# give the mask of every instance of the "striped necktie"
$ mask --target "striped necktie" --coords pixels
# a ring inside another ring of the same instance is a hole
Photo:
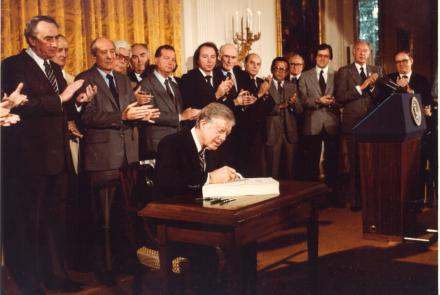
[[[47,60],[46,61],[45,59],[43,64],[45,68],[45,72],[48,79],[54,91],[58,94],[59,94],[59,91],[56,79],[52,68]]]
[[[203,150],[199,152],[198,157],[199,155],[199,160],[201,172],[204,173],[206,169],[205,151],[205,150],[204,148]]]

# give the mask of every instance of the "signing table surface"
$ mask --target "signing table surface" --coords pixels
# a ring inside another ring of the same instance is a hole
[[[255,293],[256,241],[288,225],[292,221],[295,208],[301,204],[308,204],[308,249],[309,261],[314,263],[318,254],[318,217],[315,202],[317,198],[329,192],[329,190],[325,184],[316,182],[280,181],[280,195],[237,197],[235,201],[221,205],[209,205],[209,202],[201,202],[196,200],[197,196],[184,196],[169,198],[159,201],[150,202],[146,207],[139,211],[138,215],[153,220],[156,227],[159,246],[162,286],[163,294],[169,294],[169,280],[171,269],[171,257],[169,251],[169,242],[183,242],[222,248],[226,255],[227,285],[227,294],[244,294],[246,283],[244,278],[252,279],[250,293]],[[244,270],[249,269],[249,265],[245,266],[242,257],[245,246],[248,253],[250,250],[255,252],[252,264],[253,273],[244,275]]]

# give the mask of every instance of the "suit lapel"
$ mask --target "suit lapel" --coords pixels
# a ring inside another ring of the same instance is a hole
[[[311,81],[312,82],[311,85],[314,85],[316,92],[322,94],[320,95],[324,95],[324,93],[321,93],[321,89],[319,84],[319,80],[317,76],[316,68],[313,68],[313,71],[310,72],[311,76],[309,78]],[[308,77],[302,77],[305,79]],[[305,74],[304,72],[303,76]]]
[[[125,76],[121,74],[113,72],[117,82],[117,84],[116,86],[119,97],[120,110],[124,110],[127,106],[127,105],[131,103],[131,101],[129,101],[129,96],[127,95],[123,95],[127,93]]]
[[[356,84],[357,85],[358,85],[362,84],[362,80],[358,71],[354,63],[350,66],[350,71],[353,78]],[[367,70],[368,72],[368,69]]]
[[[276,86],[275,85],[274,81],[272,81],[272,84],[269,90],[269,92],[271,96],[275,102],[276,104],[280,103],[282,98],[279,93]]]
[[[39,77],[35,77],[35,80],[44,81],[43,83],[45,84],[45,88],[49,89],[53,89],[44,71],[41,69],[33,58],[27,54],[25,50],[24,49],[21,53],[26,60],[30,67],[30,69],[28,69],[29,72],[34,73]],[[26,85],[23,86],[26,87]]]
[[[150,75],[151,83],[156,93],[158,93],[162,101],[168,108],[171,112],[175,112],[175,107],[172,101],[172,100],[171,96],[170,98],[164,87],[155,75],[155,74]]]
[[[98,87],[98,89],[102,90],[109,100],[113,105],[116,109],[120,109],[120,108],[117,104],[115,99],[112,94],[109,88],[109,87],[104,79],[98,71],[98,70],[95,65],[92,71],[93,71],[94,77],[95,82]]]
[[[324,95],[330,95],[332,91],[331,86],[332,85],[334,85],[334,71],[333,71],[329,69],[328,72],[326,87],[326,90]]]

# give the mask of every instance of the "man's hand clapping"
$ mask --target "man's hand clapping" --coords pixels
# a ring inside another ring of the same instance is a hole
[[[249,91],[241,90],[236,99],[234,99],[234,105],[238,106],[245,106],[250,105],[256,102],[256,97],[250,94]]]
[[[196,120],[201,110],[199,109],[192,108],[188,108],[186,109],[180,113],[181,119],[182,121],[189,120]]]
[[[218,99],[226,95],[234,85],[234,83],[232,79],[228,77],[226,79],[221,82],[217,89],[215,93],[216,98]]]
[[[145,105],[139,106],[138,107],[137,102],[132,102],[134,103],[129,104],[122,113],[122,120],[126,121],[137,120],[147,121],[153,123],[154,123],[153,119],[158,118],[160,114],[159,109],[155,108],[154,109],[152,105]]]
[[[1,103],[0,102],[0,107],[7,109],[10,109],[15,107],[21,105],[25,104],[28,100],[26,95],[21,94],[21,92],[23,88],[23,83],[19,83],[16,89],[8,96],[5,94]]]
[[[84,82],[83,78],[75,81],[73,83],[67,86],[63,92],[59,95],[61,99],[62,103],[69,101],[71,99],[75,92],[79,90],[82,86]]]
[[[374,86],[375,83],[378,78],[379,77],[377,73],[372,73],[360,86],[361,90],[365,90],[368,87]]]
[[[76,103],[79,105],[83,103],[87,103],[91,101],[97,93],[97,87],[96,85],[92,86],[93,85],[88,85],[85,90],[85,91],[80,94],[76,97]]]

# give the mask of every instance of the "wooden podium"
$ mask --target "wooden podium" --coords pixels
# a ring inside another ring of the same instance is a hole
[[[353,133],[358,143],[358,151],[360,175],[360,187],[362,202],[363,228],[364,238],[371,239],[400,240],[406,235],[412,234],[415,224],[416,212],[411,204],[421,196],[420,153],[420,140],[426,128],[420,96],[409,94],[392,94],[381,103],[353,128]]]

